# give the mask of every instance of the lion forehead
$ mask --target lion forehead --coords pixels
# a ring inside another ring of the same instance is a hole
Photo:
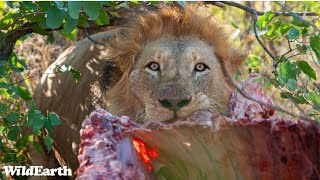
[[[186,64],[193,65],[191,64],[200,61],[207,61],[207,63],[211,63],[215,64],[219,62],[214,52],[214,48],[203,41],[193,37],[178,38],[170,37],[163,37],[153,42],[147,43],[144,48],[137,60],[135,64],[135,68],[138,68],[140,66],[145,66],[147,62],[154,61],[160,63],[160,65],[175,66],[180,66]]]

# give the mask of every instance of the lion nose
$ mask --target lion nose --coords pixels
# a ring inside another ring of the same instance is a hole
[[[158,99],[161,105],[165,108],[167,108],[173,110],[177,110],[182,108],[186,106],[191,102],[191,97],[190,99],[180,100],[167,100],[169,99],[162,100]]]

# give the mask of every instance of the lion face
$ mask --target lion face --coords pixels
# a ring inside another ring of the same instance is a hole
[[[226,83],[220,63],[215,54],[213,47],[196,38],[184,38],[164,37],[152,42],[146,44],[143,51],[139,56],[129,76],[129,88],[138,99],[140,106],[136,118],[141,118],[159,121],[166,121],[187,116],[196,111],[208,108],[217,111],[224,111],[226,108],[227,100],[230,93],[230,89]]]

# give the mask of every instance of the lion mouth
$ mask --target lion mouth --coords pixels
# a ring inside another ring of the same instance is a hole
[[[175,103],[175,105],[172,105],[174,101],[154,99],[153,102],[146,106],[146,115],[150,120],[155,121],[159,121],[167,123],[171,123],[175,122],[180,119],[188,117],[195,112],[201,110],[208,109],[209,105],[209,101],[207,97],[204,94],[200,93],[195,96],[191,98],[181,101]]]

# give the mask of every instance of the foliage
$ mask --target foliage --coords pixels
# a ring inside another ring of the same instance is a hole
[[[21,81],[16,81],[17,77],[23,76],[23,72],[28,69],[27,60],[22,59],[13,53],[7,60],[3,59],[0,60],[0,119],[0,150],[1,166],[5,164],[18,165],[28,165],[29,161],[26,154],[29,144],[32,144],[39,153],[46,153],[52,149],[53,141],[51,136],[53,132],[53,127],[60,124],[60,120],[56,114],[52,113],[43,114],[36,108],[36,104],[32,101],[33,97],[26,85]],[[5,2],[0,2],[0,27],[1,31],[0,36],[0,42],[12,32],[31,23],[33,32],[49,36],[49,41],[54,41],[51,29],[61,29],[61,33],[67,38],[74,40],[77,25],[89,24],[87,15],[79,15],[81,8],[87,3],[73,2],[68,3],[60,2]],[[105,20],[108,15],[103,11],[101,11],[101,3],[94,3],[98,5],[83,8],[90,18],[96,20],[97,24],[105,24],[109,22]],[[56,73],[71,72],[77,82],[81,77],[81,73],[69,65],[64,65],[56,69]],[[39,137],[43,137],[43,143],[38,141]],[[27,38],[29,34],[24,35],[20,40]],[[2,179],[6,176],[2,174],[0,177]],[[97,17],[95,11],[99,12]],[[78,18],[82,18],[80,22]]]
[[[276,17],[270,10],[258,18],[257,25],[260,30],[266,29],[267,31],[261,37],[266,40],[273,43],[280,43],[280,46],[284,47],[289,46],[286,52],[276,57],[276,62],[279,66],[270,67],[275,72],[274,77],[270,72],[266,71],[269,76],[268,81],[278,88],[282,90],[281,97],[289,99],[297,104],[302,104],[309,107],[302,113],[319,120],[319,116],[314,116],[320,113],[320,104],[316,99],[320,97],[317,79],[316,67],[319,71],[320,56],[319,52],[320,46],[320,36],[319,29],[312,26],[298,18],[293,16],[289,17],[279,16]],[[318,7],[317,12],[320,12]],[[271,82],[269,78],[272,78]]]
[[[265,78],[267,89],[277,89],[278,98],[287,100],[301,106],[304,111],[297,113],[319,121],[320,117],[320,86],[318,74],[320,70],[320,35],[319,31],[320,23],[319,16],[302,17],[305,21],[293,14],[287,16],[275,14],[283,10],[277,3],[266,4],[269,2],[254,2],[272,9],[259,16],[257,20],[258,37],[262,39],[265,44],[275,55],[275,61],[267,56],[261,46],[252,38],[255,33],[252,29],[253,17],[239,8],[226,5],[222,7],[214,6],[210,7],[213,14],[226,22],[234,32],[233,41],[235,45],[247,44],[250,52],[245,64],[248,72],[254,72],[262,74]],[[22,41],[35,33],[47,36],[50,43],[54,42],[53,31],[57,31],[63,36],[71,40],[75,40],[76,34],[79,29],[100,29],[108,26],[120,18],[123,9],[132,10],[137,6],[142,5],[149,7],[157,7],[158,2],[114,2],[110,1],[104,2],[54,1],[50,2],[44,1],[30,1],[26,2],[18,1],[10,1],[8,2],[0,2],[0,48],[4,48],[6,40],[13,42]],[[16,79],[20,77],[27,79],[23,74],[28,68],[28,61],[12,53],[8,58],[0,59],[0,157],[3,164],[29,164],[26,155],[29,142],[41,153],[46,153],[52,149],[53,140],[51,136],[54,127],[60,124],[59,118],[53,113],[42,114],[36,107],[36,103],[32,102],[33,96],[26,85]],[[320,5],[316,2],[286,2],[285,4],[294,12],[303,11],[320,13]],[[56,73],[70,72],[77,81],[81,80],[81,73],[69,65],[64,65],[56,67]],[[186,3],[179,0],[176,4],[185,8]],[[36,140],[42,137],[44,141],[42,145]],[[247,2],[246,5],[253,7],[258,7]],[[30,129],[30,133],[24,133],[24,129]],[[245,32],[252,34],[247,36]],[[248,76],[244,73],[243,77]]]
[[[56,114],[50,113],[44,115],[37,109],[34,102],[32,102],[32,95],[27,88],[14,81],[16,75],[21,73],[27,69],[26,61],[20,59],[13,53],[8,61],[0,61],[0,100],[1,98],[0,107],[0,115],[1,119],[0,124],[0,153],[1,162],[5,164],[22,164],[26,165],[29,163],[26,154],[29,143],[32,143],[36,150],[42,153],[50,151],[52,147],[52,140],[51,135],[53,127],[60,124],[60,121]],[[43,148],[35,138],[39,136],[44,137],[45,141],[46,149]],[[33,130],[30,133],[27,129]]]
[[[285,4],[292,12],[314,12],[318,15],[308,16],[297,16],[289,13],[289,15],[279,15],[284,9],[280,5],[275,2],[254,2],[255,6],[250,7],[262,7],[266,9],[272,9],[258,16],[256,25],[258,37],[262,40],[264,46],[272,52],[275,60],[265,52],[260,44],[255,39],[252,41],[249,34],[248,36],[241,35],[248,31],[252,35],[256,35],[253,29],[254,15],[249,15],[243,10],[228,6],[228,11],[223,11],[218,7],[213,7],[215,13],[227,19],[226,22],[238,35],[233,38],[233,43],[238,45],[245,44],[249,47],[249,55],[246,60],[245,64],[248,72],[253,72],[261,74],[265,80],[265,86],[270,92],[277,104],[280,102],[282,106],[298,116],[320,121],[320,93],[319,78],[318,74],[320,70],[320,55],[319,51],[320,45],[320,22],[319,17],[320,11],[320,7],[319,3],[311,2],[286,2]],[[246,72],[242,77],[247,77]]]

